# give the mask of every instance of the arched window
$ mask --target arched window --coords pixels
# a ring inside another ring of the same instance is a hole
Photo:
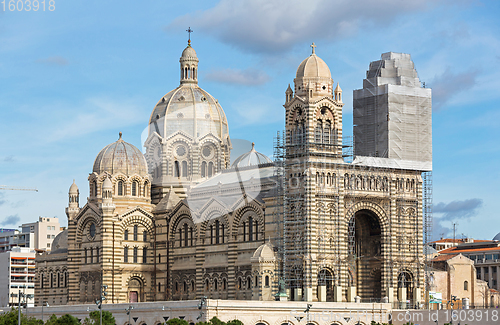
[[[267,274],[265,277],[265,287],[269,287],[269,277]]]
[[[259,277],[255,276],[254,281],[254,287],[257,288],[258,286],[258,278]]]
[[[186,224],[184,224],[184,246],[188,247],[188,239],[189,241],[188,234],[188,225]]]
[[[225,227],[223,223],[221,226],[221,243],[224,243],[225,239]]]
[[[322,123],[320,119],[317,123],[315,130],[315,142],[316,144],[320,144],[322,141]]]
[[[246,222],[243,222],[243,241],[246,241]]]
[[[214,173],[214,166],[213,162],[209,162],[208,167],[208,177],[212,177],[212,176]]]
[[[464,290],[467,291],[468,291],[468,281],[464,281]]]
[[[133,238],[134,241],[138,241],[138,225],[134,225]]]
[[[160,265],[161,261],[161,254],[158,254],[158,262]]]
[[[99,259],[100,255],[100,250],[98,246],[96,249],[96,262],[99,263],[100,261],[100,257]]]
[[[134,247],[133,250],[133,263],[138,263],[138,247]]]
[[[182,161],[182,177],[187,177],[188,175],[188,168],[187,161]]]
[[[249,236],[249,241],[253,241],[253,218],[251,217],[250,216],[248,220]]]
[[[90,264],[94,263],[93,256],[93,248],[90,248]]]
[[[194,234],[193,229],[194,228],[190,227],[190,245],[193,246],[194,246]]]
[[[118,183],[117,187],[118,187],[117,191],[119,196],[125,195],[124,194],[123,181],[119,180],[121,181],[118,181]]]
[[[323,142],[326,144],[330,144],[330,139],[331,125],[329,121],[327,121],[323,130]]]
[[[210,225],[210,244],[213,244],[213,236],[214,238],[213,231],[213,225]]]
[[[251,278],[249,277],[247,277],[247,290],[251,289]]]
[[[240,277],[238,280],[238,289],[242,289],[242,280]]]
[[[209,289],[209,281],[207,278],[205,281],[205,289],[208,293]]]
[[[161,284],[162,283],[158,282],[158,292],[161,292]]]
[[[195,283],[193,279],[191,282],[191,292],[194,292],[195,290]]]
[[[147,242],[148,239],[146,238],[148,238],[147,233],[147,232],[145,229],[143,232],[143,241],[146,242]]]
[[[96,196],[98,195],[97,190],[97,181],[94,181],[93,184],[93,195]]]
[[[187,293],[188,289],[187,288],[187,282],[185,281],[183,281],[183,292],[186,293]]]
[[[132,196],[137,196],[137,186],[138,184],[135,180],[132,184]]]
[[[128,263],[128,247],[124,247],[124,252],[123,250],[124,254],[124,263]]]
[[[179,228],[179,247],[182,247],[182,228]]]
[[[207,168],[207,164],[204,160],[201,165],[201,177],[204,177],[202,178],[206,177]]]
[[[214,291],[218,291],[218,280],[216,279],[214,279]]]
[[[143,258],[142,263],[145,264],[147,263],[147,251],[148,251],[147,247],[143,247]]]
[[[124,233],[124,240],[128,240],[129,238],[128,239],[129,235],[129,231],[127,228]]]
[[[178,161],[175,161],[174,164],[174,177],[180,177],[180,166]]]
[[[220,224],[219,220],[216,220],[215,225],[215,232],[216,244],[219,244],[220,242]]]
[[[224,277],[223,282],[223,290],[227,290],[227,281]]]

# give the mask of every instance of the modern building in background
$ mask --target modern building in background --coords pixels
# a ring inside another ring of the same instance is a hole
[[[14,247],[9,251],[0,253],[0,265],[2,268],[2,272],[0,272],[0,306],[4,307],[9,306],[18,306],[19,290],[26,295],[31,295],[32,298],[35,293],[35,252],[27,247]],[[34,306],[34,298],[27,300],[28,307]],[[21,302],[25,302],[22,298]]]
[[[15,247],[25,247],[35,251],[35,249],[42,250],[49,250],[50,252],[52,240],[62,231],[58,218],[39,217],[38,221],[31,223],[22,224],[18,229],[10,229],[0,228],[0,252],[8,251]]]
[[[21,225],[22,233],[33,233],[33,243],[34,243],[33,247],[34,249],[51,251],[52,242],[55,238],[62,230],[60,226],[59,219],[56,217],[51,218],[45,217],[39,217],[39,220],[35,222]]]

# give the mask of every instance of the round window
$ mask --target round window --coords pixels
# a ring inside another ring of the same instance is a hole
[[[183,146],[179,146],[178,148],[177,146],[176,152],[178,156],[184,156],[186,153],[186,148]]]
[[[211,155],[212,151],[212,150],[209,146],[205,146],[202,151],[204,157],[209,157]]]

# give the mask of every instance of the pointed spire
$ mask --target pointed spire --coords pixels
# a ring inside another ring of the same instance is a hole
[[[294,92],[293,91],[291,88],[289,83],[288,86],[288,87],[286,91],[286,94],[290,94]]]

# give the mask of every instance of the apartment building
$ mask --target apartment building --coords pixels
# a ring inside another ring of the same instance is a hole
[[[23,303],[27,301],[29,307],[34,306],[35,280],[35,252],[27,247],[14,247],[9,251],[0,253],[0,266],[4,269],[6,266],[7,272],[1,272],[0,281],[0,306],[3,307],[17,306],[19,301],[19,290],[25,295],[30,297],[31,299],[22,298],[21,302]]]

